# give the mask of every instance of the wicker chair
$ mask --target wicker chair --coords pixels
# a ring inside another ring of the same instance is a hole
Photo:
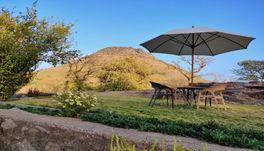
[[[169,105],[169,96],[172,100],[173,103],[173,101],[175,96],[174,95],[175,91],[176,91],[175,89],[165,85],[158,83],[150,81],[151,85],[154,89],[155,90],[153,95],[149,103],[149,106],[153,106],[155,104],[156,100],[159,96],[165,96],[167,101],[167,108]]]
[[[196,101],[196,106],[198,110],[199,108],[199,104],[202,99],[205,99],[206,102],[206,99],[210,99],[211,101],[211,99],[216,103],[218,104],[219,102],[217,101],[221,101],[222,105],[223,104],[225,111],[226,109],[225,102],[222,92],[225,90],[226,86],[225,84],[215,84],[209,87],[199,91]]]

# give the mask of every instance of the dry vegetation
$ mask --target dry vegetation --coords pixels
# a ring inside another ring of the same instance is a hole
[[[93,64],[94,68],[96,68],[98,72],[94,72],[92,77],[86,82],[95,87],[100,84],[99,80],[96,74],[98,74],[102,68],[104,66],[114,60],[129,57],[135,57],[138,61],[147,62],[151,65],[152,71],[153,71],[150,77],[150,80],[168,84],[174,86],[187,84],[187,81],[183,75],[177,70],[171,67],[172,65],[157,59],[149,53],[146,52],[141,49],[136,49],[129,47],[110,47],[101,50],[91,55],[83,57],[89,61],[84,61],[88,64]],[[69,68],[67,64],[61,66],[44,69],[37,72],[34,78],[31,83],[22,88],[18,93],[25,93],[31,88],[35,88],[43,92],[49,92],[49,93],[61,91],[63,88],[65,83],[68,79],[66,79]],[[206,81],[201,78],[197,77],[195,81]],[[150,88],[150,84],[147,88],[146,89]]]

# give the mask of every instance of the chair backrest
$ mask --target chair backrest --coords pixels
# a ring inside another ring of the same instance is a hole
[[[194,83],[194,86],[203,87],[209,87],[213,85],[213,83]]]
[[[152,88],[156,89],[157,87],[159,89],[163,87],[158,83],[151,81],[150,81]]]
[[[174,89],[168,86],[158,83],[151,81],[150,80],[151,86],[155,89],[161,89],[159,90],[164,89],[174,90]]]
[[[226,88],[226,84],[215,84],[211,86],[206,89],[214,92],[224,91]]]

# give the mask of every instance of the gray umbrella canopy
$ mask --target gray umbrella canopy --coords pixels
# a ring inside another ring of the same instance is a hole
[[[179,55],[192,55],[192,62],[194,62],[194,55],[201,55],[212,56],[232,51],[242,49],[246,49],[251,41],[255,39],[255,38],[235,33],[227,32],[205,27],[193,28],[186,29],[178,29],[170,31],[148,41],[140,44],[148,50],[153,53],[161,53]],[[192,66],[192,72],[191,83],[193,83],[193,63]]]

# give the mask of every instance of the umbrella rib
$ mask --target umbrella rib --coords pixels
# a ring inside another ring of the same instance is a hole
[[[195,46],[198,40],[201,35],[201,33],[199,33],[197,39],[195,40],[194,44]]]
[[[207,43],[204,39],[204,37],[203,39],[201,35],[200,37],[202,40],[202,42],[203,40],[205,44],[209,50],[212,55],[213,57],[214,55],[214,54],[211,49]]]
[[[149,52],[153,52],[167,42],[171,40],[173,40],[171,39],[180,35],[177,35],[173,37],[168,36],[170,37],[171,38],[161,43],[151,51]],[[167,36],[169,35],[165,35]]]
[[[171,40],[170,38],[171,41],[176,43],[183,44],[185,43],[175,37],[173,37],[169,35],[166,36],[168,36],[172,38]],[[190,45],[185,44],[186,46],[191,47]],[[181,34],[180,33],[180,35],[181,35]]]
[[[218,35],[219,33],[218,32],[214,34],[211,34],[211,36],[207,38],[203,41],[197,44],[195,47],[199,46],[205,43],[206,41],[207,43],[207,39],[208,40],[211,38]],[[208,34],[210,34],[209,32]],[[201,37],[201,36],[200,35],[200,37]],[[214,39],[215,38],[213,38],[213,39]],[[210,41],[211,41],[212,40],[210,40]]]
[[[191,34],[189,34],[187,38],[186,38],[184,43],[181,48],[178,54],[179,56],[182,50],[186,44],[187,40],[189,43],[188,38],[189,38]]]
[[[222,38],[230,41],[240,46],[245,49],[248,48],[239,43],[231,39],[220,35],[215,35],[218,36],[220,38]],[[209,32],[209,34],[210,34],[210,33]]]
[[[185,39],[184,45],[185,44],[186,46],[186,40],[191,47],[191,44],[188,39],[190,37],[190,33],[189,36],[187,38],[183,35],[185,34],[181,34]]]

